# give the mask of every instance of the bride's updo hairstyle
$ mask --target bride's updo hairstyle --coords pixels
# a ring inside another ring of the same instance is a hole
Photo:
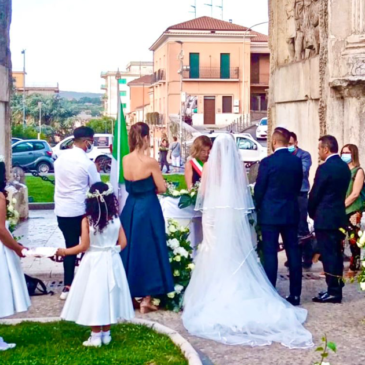
[[[137,123],[131,126],[129,134],[129,142],[130,152],[132,152],[137,149],[143,149],[145,145],[145,139],[146,135],[149,139],[149,127],[146,123],[140,122]]]

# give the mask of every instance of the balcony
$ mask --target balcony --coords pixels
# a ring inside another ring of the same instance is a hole
[[[228,81],[226,80],[235,81],[239,81],[239,67],[230,68],[226,70],[217,67],[199,68],[199,72],[193,70],[188,66],[184,66],[183,75],[184,80],[215,80]]]
[[[166,79],[166,73],[164,69],[159,69],[159,70],[153,73],[152,77],[152,81],[153,85],[155,83],[164,82]]]
[[[101,90],[107,90],[107,86],[104,84],[101,85]]]

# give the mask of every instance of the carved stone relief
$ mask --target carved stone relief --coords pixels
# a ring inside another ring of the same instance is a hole
[[[320,0],[286,0],[285,7],[287,18],[287,40],[291,61],[299,61],[319,54],[320,50],[320,34],[319,30],[320,16]]]

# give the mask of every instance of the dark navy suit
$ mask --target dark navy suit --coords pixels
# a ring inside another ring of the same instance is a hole
[[[277,258],[279,235],[281,234],[288,259],[290,274],[290,294],[293,296],[300,296],[302,283],[302,268],[300,248],[298,244],[298,227],[300,215],[299,210],[298,199],[301,189],[303,177],[303,173],[301,160],[297,157],[289,153],[288,149],[278,149],[275,153],[261,161],[258,176],[255,187],[255,201],[258,214],[258,222],[262,230],[264,263],[263,266],[270,281],[274,287],[276,286],[278,266],[278,256]]]

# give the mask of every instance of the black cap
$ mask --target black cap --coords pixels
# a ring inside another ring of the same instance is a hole
[[[92,128],[84,126],[77,128],[74,131],[74,139],[89,138],[93,138],[94,134],[94,132]]]

